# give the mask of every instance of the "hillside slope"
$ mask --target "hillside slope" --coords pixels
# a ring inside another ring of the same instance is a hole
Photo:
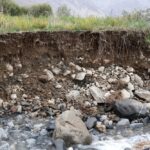
[[[58,0],[37,0],[13,0],[15,1],[20,5],[26,6],[30,6],[34,4],[45,3],[46,3],[50,4],[53,8],[54,11],[56,11],[58,7],[64,4],[66,4],[71,10],[74,15],[78,15],[83,17],[91,15],[98,16],[113,15],[119,15],[121,14],[123,10],[131,11],[137,9],[137,10],[142,9],[150,8],[150,0],[113,0],[115,1],[109,0],[105,0],[101,1],[95,0]]]

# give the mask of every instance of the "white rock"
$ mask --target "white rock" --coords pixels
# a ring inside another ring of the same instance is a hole
[[[80,96],[80,92],[77,90],[74,90],[70,91],[67,95],[66,93],[66,98],[68,102],[73,100],[74,102],[74,100],[77,101]]]
[[[130,67],[127,67],[126,71],[127,69],[127,72],[131,73],[134,72],[134,68]]]
[[[91,70],[86,70],[86,74],[90,76],[92,76],[92,74],[93,74]]]
[[[46,73],[48,81],[53,80],[54,79],[54,75],[53,74],[50,70],[46,69],[44,69],[45,74]]]
[[[78,71],[81,71],[82,69],[79,65],[75,65],[75,69]]]
[[[105,68],[106,67],[102,66],[98,68],[99,73],[100,72],[104,72]]]
[[[141,77],[136,74],[135,73],[134,78],[135,82],[141,87],[143,87],[144,83]]]
[[[129,82],[127,88],[131,91],[135,90],[134,89],[134,85],[133,84]]]
[[[14,125],[13,121],[10,121],[6,124],[11,128],[15,127],[14,126]]]
[[[10,100],[14,100],[17,99],[17,95],[15,94],[11,94],[10,98],[12,99]]]
[[[61,89],[62,87],[62,85],[58,84],[56,84],[55,87],[57,89]]]
[[[6,67],[7,71],[12,72],[13,72],[13,66],[10,64],[6,64]]]
[[[110,83],[116,83],[117,81],[117,79],[113,78],[109,78],[108,81]]]
[[[80,81],[84,80],[84,79],[86,75],[86,73],[84,72],[79,72],[81,73],[77,73],[75,79]]]
[[[127,84],[130,82],[130,78],[127,74],[127,76],[119,80]]]
[[[131,95],[130,94],[127,90],[123,89],[122,91],[121,89],[121,93],[122,99],[129,99]]]
[[[141,98],[147,101],[148,102],[150,102],[150,91],[145,90],[141,89],[140,90],[136,90],[135,92],[135,96],[136,95]]]
[[[22,106],[20,105],[17,106],[17,111],[18,113],[22,113]]]
[[[0,107],[4,106],[3,105],[3,99],[0,98]]]
[[[95,86],[91,86],[89,89],[91,94],[93,97],[97,102],[98,103],[104,103],[104,95],[103,91],[99,89],[99,88]]]
[[[66,76],[72,73],[71,72],[70,70],[66,70],[63,74],[63,76]]]
[[[60,69],[56,67],[52,69],[52,72],[57,75],[59,75],[61,73],[61,69]]]

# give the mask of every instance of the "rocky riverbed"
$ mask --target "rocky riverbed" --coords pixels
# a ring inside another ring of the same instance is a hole
[[[115,147],[115,150],[124,150],[135,149],[146,150],[150,148],[150,137],[149,133],[150,113],[150,70],[148,69],[143,72],[138,71],[131,67],[130,66],[124,67],[116,65],[102,66],[95,68],[87,67],[83,67],[73,63],[66,64],[63,60],[54,64],[49,62],[42,61],[32,65],[26,66],[22,65],[21,61],[17,58],[10,63],[1,63],[0,86],[0,113],[1,117],[0,122],[0,150],[75,150],[82,150],[86,149],[93,150],[106,150]],[[83,58],[79,58],[78,61],[82,63]]]

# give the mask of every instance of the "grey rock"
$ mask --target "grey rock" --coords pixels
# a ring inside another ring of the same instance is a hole
[[[10,150],[10,145],[6,142],[1,142],[0,145],[0,150]]]
[[[6,139],[8,136],[7,131],[2,128],[0,128],[0,139]]]
[[[130,123],[130,128],[133,129],[141,128],[145,125],[142,123],[132,123],[131,125]]]
[[[96,124],[97,120],[95,117],[89,117],[86,122],[86,125],[88,129],[89,129],[93,128]]]
[[[56,125],[55,123],[55,119],[50,119],[50,120],[46,129],[48,132],[49,132],[55,129]]]
[[[145,101],[150,102],[150,91],[144,90],[140,89],[142,90],[137,90],[135,91],[135,95],[142,99],[147,100]]]
[[[27,147],[31,148],[32,147],[36,144],[36,140],[32,138],[31,139],[27,139],[26,141],[27,143]]]
[[[143,116],[147,115],[148,111],[148,110],[145,105],[140,102],[133,99],[125,99],[127,100],[117,101],[115,104],[115,111],[121,116],[126,117],[130,117],[128,118],[132,117]]]
[[[130,123],[128,119],[122,119],[116,124],[117,128],[125,128],[130,126]]]
[[[99,88],[95,86],[91,86],[89,89],[91,94],[95,100],[99,103],[104,103],[104,95],[103,91],[99,89]]]
[[[56,139],[54,142],[56,150],[67,150],[65,144],[64,140],[60,139]]]
[[[66,144],[66,146],[69,146],[75,144],[90,144],[92,139],[84,123],[79,116],[82,115],[76,110],[70,110],[63,112],[56,120],[56,128],[54,132],[54,138],[57,139],[59,138],[64,140]]]

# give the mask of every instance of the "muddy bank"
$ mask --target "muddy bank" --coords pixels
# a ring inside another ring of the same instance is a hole
[[[32,64],[40,60],[50,59],[52,63],[53,62],[59,62],[63,57],[66,63],[72,61],[83,66],[88,66],[93,67],[98,66],[101,64],[111,64],[113,63],[121,65],[129,65],[135,68],[149,68],[150,64],[147,59],[150,58],[150,51],[147,44],[145,39],[147,35],[143,32],[129,31],[112,31],[90,32],[91,31],[85,32],[71,32],[64,31],[60,32],[38,32],[34,33],[30,32],[22,33],[13,33],[0,35],[0,55],[1,61],[4,60],[8,62],[12,62],[12,57],[19,57],[24,65],[27,64]],[[79,60],[80,57],[84,58],[84,61],[81,63]]]

